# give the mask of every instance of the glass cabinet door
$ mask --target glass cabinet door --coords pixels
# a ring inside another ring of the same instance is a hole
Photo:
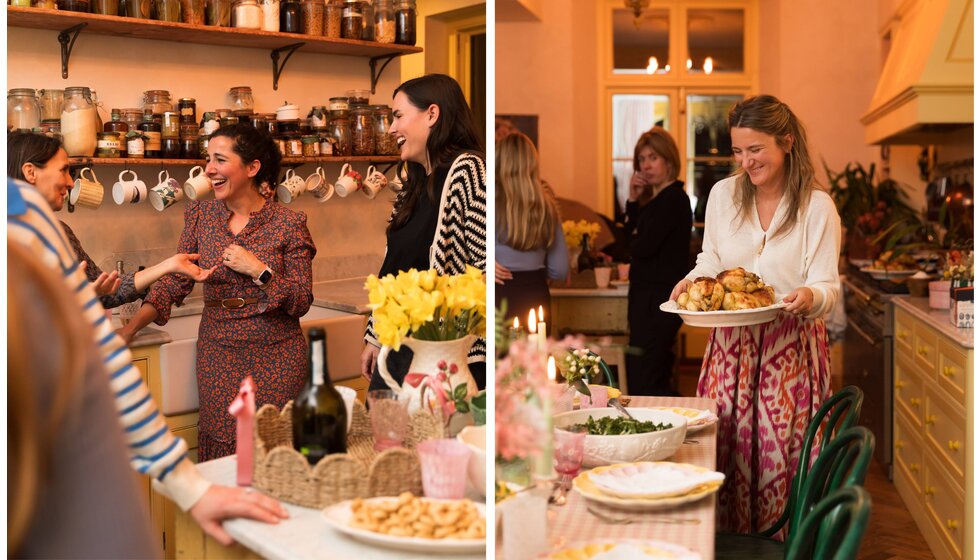
[[[715,72],[726,73],[741,73],[745,71],[744,49],[745,21],[744,11],[740,9],[688,9],[687,14],[687,71],[693,74],[698,73],[711,74]]]
[[[637,18],[632,10],[614,8],[612,16],[613,58],[613,74],[665,74],[668,70],[669,54],[669,32],[670,28],[669,13],[668,9],[649,9],[642,11]]]
[[[624,211],[629,192],[629,182],[633,172],[633,154],[636,143],[640,136],[654,126],[659,125],[669,130],[670,97],[666,95],[614,94],[612,98],[612,145],[612,156],[615,191],[615,206],[617,216]]]
[[[727,123],[728,112],[735,104],[744,98],[739,95],[688,95],[687,100],[687,135],[686,158],[688,167],[686,180],[687,190],[692,199],[692,208],[696,225],[703,223],[708,193],[714,184],[734,172],[737,167],[732,157],[731,139]]]

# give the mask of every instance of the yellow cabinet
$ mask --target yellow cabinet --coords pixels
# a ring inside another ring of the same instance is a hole
[[[936,559],[954,559],[973,558],[973,440],[974,436],[973,397],[973,350],[944,332],[945,324],[929,321],[924,317],[940,317],[924,314],[908,302],[896,300],[895,324],[893,433],[895,485]]]

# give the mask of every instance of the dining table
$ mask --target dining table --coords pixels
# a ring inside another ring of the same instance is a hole
[[[653,512],[626,512],[592,504],[576,492],[572,491],[567,494],[565,506],[549,505],[547,515],[548,546],[553,551],[575,542],[619,541],[624,540],[656,540],[683,546],[699,554],[703,560],[713,560],[716,523],[716,494],[711,494],[697,501]],[[712,469],[716,468],[717,422],[694,433],[689,433],[676,453],[665,460],[674,462],[691,464]],[[703,398],[631,396],[628,408],[659,406],[693,408],[707,410],[717,414],[715,401]],[[502,549],[498,541],[498,559]],[[601,517],[589,510],[599,511]]]

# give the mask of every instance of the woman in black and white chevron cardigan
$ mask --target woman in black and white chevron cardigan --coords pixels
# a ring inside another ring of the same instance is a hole
[[[393,105],[393,122],[390,132],[396,135],[402,160],[408,162],[408,178],[395,200],[387,231],[387,252],[378,276],[411,269],[435,269],[441,274],[462,274],[467,265],[486,271],[486,171],[482,145],[472,113],[458,84],[453,78],[439,74],[431,74],[405,82],[395,90]],[[366,344],[362,356],[362,374],[371,380],[371,389],[386,388],[377,371],[377,358],[380,345],[374,333],[373,318],[368,324],[365,335]],[[486,339],[480,338],[469,353],[470,370],[481,389],[486,383]],[[389,353],[388,365],[395,379],[400,381],[410,362],[410,349]]]

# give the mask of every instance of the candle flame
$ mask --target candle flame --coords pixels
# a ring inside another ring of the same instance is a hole
[[[528,331],[533,334],[537,332],[537,322],[535,313],[535,309],[531,309],[528,316]]]
[[[520,326],[518,317],[514,317],[514,321],[513,326],[514,330],[520,329],[519,328]]]
[[[544,315],[543,306],[539,304],[538,311],[538,316],[537,318],[539,322],[544,322]]]
[[[549,356],[547,366],[547,373],[549,381],[554,382],[556,379],[556,367],[555,360],[554,356]]]

